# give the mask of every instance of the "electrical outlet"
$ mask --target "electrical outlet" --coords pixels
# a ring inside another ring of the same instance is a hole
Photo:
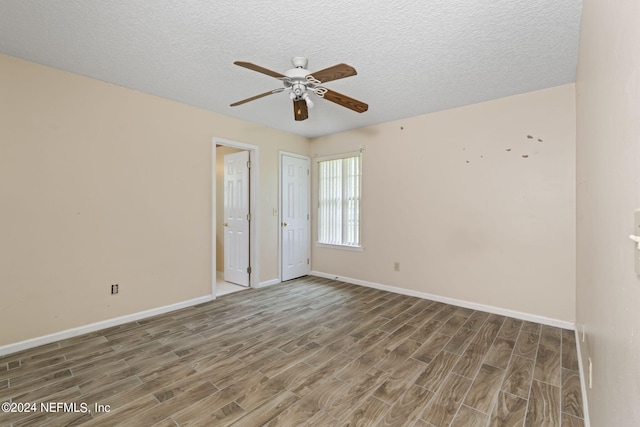
[[[119,290],[119,284],[112,284],[111,287],[111,294],[113,295],[118,294]]]
[[[394,271],[399,272],[400,270],[400,263],[398,262],[394,262]]]

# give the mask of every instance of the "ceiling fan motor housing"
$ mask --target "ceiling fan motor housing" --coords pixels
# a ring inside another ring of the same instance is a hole
[[[309,83],[307,80],[307,75],[309,75],[309,71],[305,68],[301,67],[297,67],[292,69],[287,70],[284,74],[286,77],[282,80],[285,88],[291,90],[291,99],[298,100],[302,99],[307,90]],[[307,62],[306,58],[297,57],[292,60],[293,66],[302,65],[306,66]],[[301,61],[296,62],[297,58]]]
[[[290,78],[292,80],[297,80],[302,81],[306,79],[306,76],[310,74],[308,70],[303,68],[294,68],[288,70],[284,73],[286,77]]]

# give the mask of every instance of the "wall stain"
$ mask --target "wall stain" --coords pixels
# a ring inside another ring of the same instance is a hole
[[[543,139],[527,133],[526,138],[530,140],[536,140],[539,142],[543,142]],[[529,158],[531,154],[522,154],[521,157],[525,159]],[[511,148],[505,148],[506,153],[507,152],[511,152],[514,150]],[[535,151],[532,155],[539,155],[540,153],[539,151]],[[466,147],[462,147],[462,151],[466,151]],[[483,159],[485,155],[479,155],[480,158]],[[465,161],[468,165],[470,162],[469,160],[465,160]]]

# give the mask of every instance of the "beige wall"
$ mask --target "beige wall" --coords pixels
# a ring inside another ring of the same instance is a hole
[[[584,367],[588,366],[588,356],[593,360],[593,389],[587,391],[592,426],[639,426],[640,419],[640,280],[634,271],[634,244],[627,237],[631,233],[640,234],[640,230],[634,228],[634,210],[640,209],[640,24],[640,4],[635,0],[612,2],[584,1],[576,91],[577,95],[577,315],[578,330],[585,326],[587,341],[580,344]]]
[[[363,161],[362,239],[365,249],[362,253],[313,246],[312,268],[316,271],[520,312],[573,323],[575,312],[575,135],[574,84],[558,87],[319,138],[312,142],[312,156],[352,151],[364,146]],[[400,272],[393,272],[394,261],[400,262]],[[311,236],[316,236],[316,225],[314,221]]]
[[[230,154],[238,152],[243,150],[225,146],[221,146],[216,149],[216,205],[216,271],[223,273],[224,271],[224,208],[224,157],[226,154]]]
[[[0,332],[0,346],[112,318],[210,295],[214,256],[212,246],[212,136],[259,146],[260,179],[259,211],[270,213],[278,204],[278,150],[308,154],[307,139],[0,54],[0,286],[0,324],[5,325]],[[260,217],[259,282],[278,278],[277,247],[278,219],[269,214]],[[120,283],[120,295],[109,295],[111,283]]]
[[[568,321],[574,320],[574,87],[569,85],[320,138],[310,144],[306,139],[80,76],[0,55],[0,236],[0,280],[4,293],[0,305],[0,322],[17,326],[0,332],[0,346],[104,320],[210,295],[215,254],[212,248],[212,136],[259,146],[259,283],[278,278],[278,222],[272,211],[278,208],[278,151],[321,155],[355,150],[364,145],[363,253],[313,248],[313,270]],[[108,295],[111,283],[120,283],[120,295]],[[393,272],[393,261],[401,262],[401,272]]]

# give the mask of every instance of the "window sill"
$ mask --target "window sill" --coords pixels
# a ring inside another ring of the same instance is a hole
[[[334,249],[350,251],[363,252],[365,247],[359,246],[336,245],[329,244],[317,243],[316,243],[316,247],[328,248],[329,249]]]

